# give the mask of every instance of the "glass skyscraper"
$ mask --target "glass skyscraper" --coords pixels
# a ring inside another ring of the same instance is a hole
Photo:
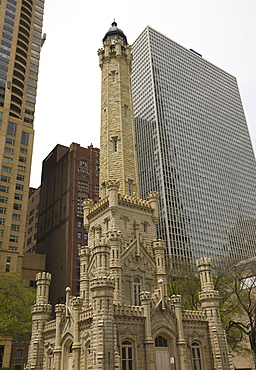
[[[236,78],[202,58],[200,54],[183,47],[148,26],[136,40],[133,45],[133,65],[132,82],[141,196],[145,199],[150,191],[155,190],[160,193],[160,218],[158,226],[158,237],[166,241],[168,253],[181,259],[191,259],[206,256],[216,260],[223,257],[246,258],[255,255],[256,247],[256,163],[238,88]]]
[[[36,100],[40,53],[44,38],[42,30],[44,7],[44,0],[0,0],[0,117],[0,272],[6,272],[21,273],[24,243],[25,228],[29,188],[30,172],[34,132],[34,116]]]

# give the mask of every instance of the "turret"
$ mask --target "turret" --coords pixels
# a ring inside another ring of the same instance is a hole
[[[164,287],[166,282],[166,277],[165,258],[165,253],[166,247],[163,241],[159,240],[153,242],[153,248],[156,265],[156,281],[158,284],[159,280],[162,280],[164,283]]]
[[[202,310],[205,311],[207,317],[209,322],[209,331],[211,344],[212,348],[214,368],[216,369],[227,370],[233,369],[231,357],[230,356],[226,359],[222,354],[228,354],[228,348],[225,333],[221,322],[219,308],[219,293],[214,288],[212,273],[212,264],[210,258],[201,258],[196,261],[200,277],[201,285],[201,291],[199,294],[199,300],[201,304]]]
[[[37,294],[36,295],[36,304],[32,308],[32,327],[31,340],[29,348],[28,359],[28,369],[34,369],[41,370],[43,367],[43,360],[44,346],[43,335],[44,327],[45,323],[49,320],[52,309],[52,306],[48,303],[49,297],[49,289],[51,278],[51,273],[41,272],[36,275]]]
[[[219,296],[218,291],[214,290],[214,287],[212,275],[212,264],[210,258],[201,258],[196,261],[200,277],[201,285],[201,291],[199,294],[199,298],[202,308],[202,309],[209,310],[214,310],[216,315],[219,316]]]

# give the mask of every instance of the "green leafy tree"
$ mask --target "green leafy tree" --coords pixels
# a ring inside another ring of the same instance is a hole
[[[198,310],[200,306],[199,301],[198,294],[201,288],[198,273],[196,266],[188,262],[184,261],[176,261],[174,266],[169,265],[167,269],[168,275],[168,282],[167,286],[169,295],[175,295],[180,294],[182,298],[182,304],[185,310]]]
[[[256,257],[248,260],[240,262],[226,269],[231,277],[231,283],[229,287],[232,293],[231,297],[236,303],[239,309],[239,315],[233,315],[232,319],[229,322],[226,329],[229,338],[234,332],[242,338],[248,336],[250,345],[253,355],[255,367],[256,367]]]
[[[23,280],[21,276],[15,274],[8,273],[0,275],[0,337],[6,337],[14,339],[21,335],[25,337],[31,332],[31,306],[33,305],[35,298],[35,292],[28,288],[27,281]]]
[[[241,317],[243,310],[242,306],[235,293],[235,282],[240,280],[235,278],[232,268],[234,265],[234,261],[226,260],[222,260],[219,264],[214,266],[214,274],[213,278],[214,282],[214,288],[219,291],[220,305],[220,313],[223,326],[226,330],[228,343],[232,351],[240,352],[244,350],[245,347],[243,341],[245,335],[246,329],[241,326],[239,328],[235,319],[237,317]],[[183,308],[189,310],[196,310],[200,309],[200,305],[198,295],[201,289],[200,280],[196,266],[193,264],[188,262],[176,260],[174,265],[167,265],[168,277],[168,290],[170,295],[181,294]]]

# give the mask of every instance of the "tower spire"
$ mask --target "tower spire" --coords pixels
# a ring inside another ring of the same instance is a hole
[[[139,196],[137,166],[135,147],[134,119],[130,79],[132,62],[131,47],[127,44],[127,39],[122,30],[117,27],[115,20],[103,39],[103,48],[98,51],[100,67],[102,71],[101,121],[100,162],[101,171],[100,176],[100,196],[105,198],[107,190],[107,185],[109,181],[117,181],[119,184],[119,192],[125,195]]]

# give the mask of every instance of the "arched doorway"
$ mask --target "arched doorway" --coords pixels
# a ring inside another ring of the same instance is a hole
[[[155,338],[155,343],[156,363],[156,369],[159,370],[170,370],[170,358],[169,347],[167,339],[162,336],[159,336]]]
[[[68,370],[72,370],[73,364],[73,356],[72,343],[68,348]]]

